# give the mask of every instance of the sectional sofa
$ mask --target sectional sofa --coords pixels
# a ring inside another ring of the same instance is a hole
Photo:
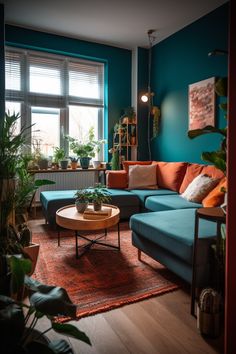
[[[185,162],[125,161],[123,165],[124,169],[119,171],[107,171],[107,186],[112,198],[112,204],[117,205],[121,211],[121,219],[130,219],[130,227],[132,231],[132,243],[138,250],[139,259],[143,252],[163,264],[186,281],[191,283],[192,273],[192,262],[195,212],[198,207],[217,206],[221,204],[224,196],[220,187],[226,183],[223,173],[213,166]],[[210,268],[210,259],[209,255],[210,245],[214,242],[216,233],[216,225],[212,222],[201,219],[199,231],[200,238],[197,265],[197,283],[203,287],[208,280]],[[40,199],[46,220],[51,224],[55,223],[55,213],[58,208],[73,203],[75,191],[55,191],[51,192],[41,192]],[[207,175],[217,180],[215,188],[204,198],[202,203],[191,202],[183,198],[182,194],[190,184],[198,175]],[[129,189],[129,167],[139,165],[146,166],[155,165],[157,188]]]

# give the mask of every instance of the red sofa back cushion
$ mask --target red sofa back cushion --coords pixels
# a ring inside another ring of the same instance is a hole
[[[129,171],[129,166],[132,165],[151,165],[152,163],[152,161],[123,161],[122,164],[124,169],[127,173],[128,175]]]
[[[128,176],[126,171],[124,170],[117,170],[115,171],[106,171],[106,184],[107,188],[118,189],[123,189],[127,188],[128,184]]]

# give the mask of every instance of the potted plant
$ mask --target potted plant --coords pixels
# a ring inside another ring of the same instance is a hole
[[[34,138],[32,143],[33,151],[32,155],[33,155],[35,161],[39,167],[39,169],[48,169],[48,158],[42,153],[41,148],[42,139],[38,138]]]
[[[107,187],[103,185],[99,183],[94,187],[96,188],[91,189],[91,192],[89,196],[89,200],[92,204],[93,202],[94,210],[97,211],[101,210],[103,202],[104,203],[109,203],[111,199],[111,197],[109,191],[105,188]]]
[[[72,169],[76,169],[78,164],[78,157],[70,157],[71,163],[71,167]]]
[[[13,256],[10,259],[11,269],[14,280],[12,284],[15,292],[21,290],[23,285],[29,290],[29,305],[26,301],[22,302],[6,296],[0,295],[0,321],[1,343],[1,349],[4,354],[29,354],[44,353],[73,354],[72,349],[67,341],[63,339],[51,341],[44,335],[52,329],[61,334],[67,335],[82,341],[90,345],[91,343],[87,335],[76,327],[69,323],[60,323],[63,316],[73,319],[76,318],[76,310],[77,306],[72,303],[65,289],[59,287],[44,285],[24,274],[30,269],[30,262],[24,259],[20,259]],[[50,326],[40,333],[35,327],[38,321],[45,316],[50,320]]]
[[[87,189],[79,189],[75,194],[75,199],[76,197],[75,204],[76,208],[79,213],[83,213],[87,207],[89,203],[91,195],[91,191]]]
[[[54,149],[53,160],[57,165],[61,164],[60,165],[62,169],[67,169],[68,165],[68,159],[66,159],[65,150],[63,148],[57,147]]]
[[[88,169],[91,158],[95,157],[96,151],[97,153],[100,151],[101,147],[105,142],[105,140],[95,140],[94,128],[92,126],[89,130],[88,137],[82,142],[72,137],[68,136],[64,137],[69,141],[70,145],[70,148],[76,156],[78,156],[80,160],[80,164],[83,170],[84,169]]]

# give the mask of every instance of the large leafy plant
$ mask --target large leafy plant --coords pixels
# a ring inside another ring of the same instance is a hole
[[[30,271],[30,261],[12,256],[10,260],[13,277],[13,291],[18,292],[24,284],[30,293],[29,298],[29,304],[25,301],[18,301],[6,296],[0,295],[0,322],[1,344],[1,351],[5,354],[60,354],[72,354],[73,352],[67,341],[63,339],[51,341],[47,340],[42,341],[48,331],[52,329],[61,334],[73,337],[90,345],[91,343],[87,335],[76,327],[69,323],[63,323],[60,320],[64,318],[71,319],[75,318],[77,306],[72,303],[65,289],[59,287],[44,285],[37,281],[32,279],[25,274]],[[44,317],[49,318],[49,327],[42,332],[35,333],[37,322]]]
[[[221,134],[222,138],[220,146],[218,150],[209,152],[202,152],[201,157],[204,161],[214,164],[215,166],[226,174],[226,170],[227,148],[227,127],[223,128],[216,128],[212,126],[206,126],[205,128],[192,130],[188,132],[188,138],[192,139],[205,134],[214,133]],[[221,78],[216,81],[215,88],[216,94],[221,97],[227,97],[227,78]],[[226,119],[227,107],[227,102],[225,101],[218,106],[225,112],[225,117]]]
[[[70,147],[74,154],[80,158],[86,157],[90,157],[91,158],[95,157],[96,152],[100,151],[101,147],[105,142],[105,140],[96,140],[95,138],[94,129],[92,126],[89,130],[89,131],[88,135],[84,141],[80,141],[77,139],[69,136],[65,136],[65,138],[69,141]]]

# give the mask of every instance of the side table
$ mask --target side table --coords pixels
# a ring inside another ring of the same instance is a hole
[[[222,209],[219,207],[211,207],[207,208],[200,208],[196,210],[195,221],[194,235],[193,254],[192,276],[191,293],[191,314],[196,317],[195,314],[195,310],[196,288],[196,269],[197,251],[197,247],[199,232],[199,219],[203,219],[211,221],[216,222],[217,226],[216,235],[216,248],[217,252],[219,250],[219,246],[221,235],[221,224],[225,223],[226,221],[226,216]]]

